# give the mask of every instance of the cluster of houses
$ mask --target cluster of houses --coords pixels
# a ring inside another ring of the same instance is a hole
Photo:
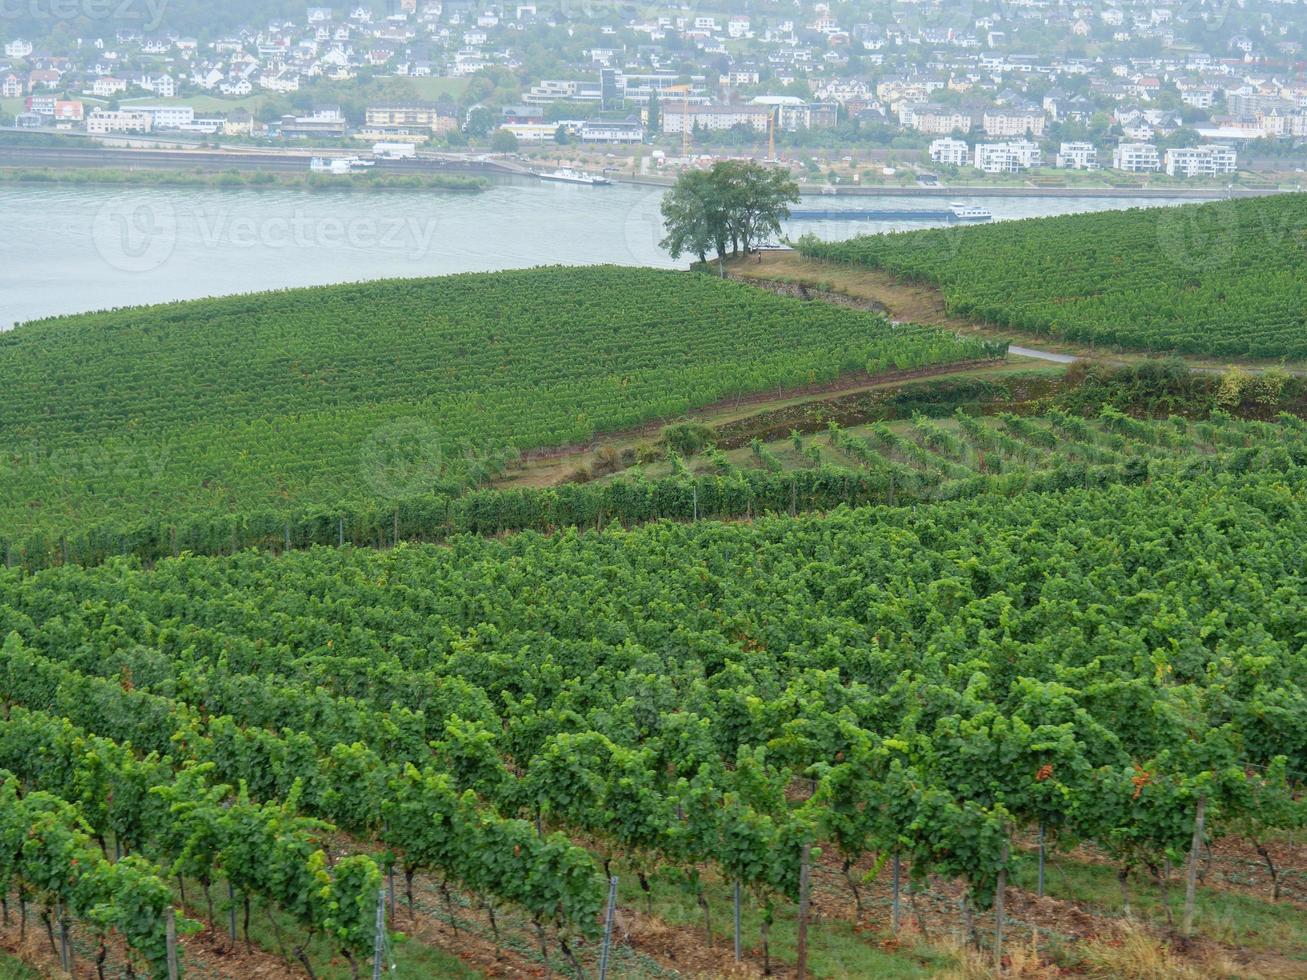
[[[1038,167],[1059,141],[1058,165],[1088,169],[1099,161],[1064,130],[1109,117],[1122,169],[1154,167],[1144,147],[1185,125],[1205,144],[1157,154],[1156,168],[1185,173],[1225,172],[1235,148],[1255,140],[1307,141],[1307,83],[1294,19],[1277,15],[1287,0],[1241,0],[1212,19],[1210,5],[1161,0],[979,0],[962,6],[945,0],[873,6],[802,0],[775,10],[712,14],[669,3],[665,8],[579,7],[557,0],[392,0],[384,17],[363,4],[353,9],[307,5],[302,16],[246,25],[228,34],[191,36],[163,21],[156,33],[125,29],[103,37],[28,39],[7,36],[1,20],[0,99],[27,99],[18,125],[78,128],[97,134],[166,130],[291,136],[390,135],[426,139],[466,125],[470,105],[413,105],[349,120],[326,111],[261,122],[238,112],[170,112],[181,98],[201,94],[238,100],[257,94],[288,95],[330,80],[341,82],[379,75],[397,78],[468,78],[493,68],[528,73],[532,50],[547,49],[568,67],[562,76],[529,78],[506,104],[488,105],[499,126],[527,143],[566,137],[609,144],[728,131],[762,136],[851,125],[935,138],[931,153],[952,164],[964,155],[970,164],[991,172]]]

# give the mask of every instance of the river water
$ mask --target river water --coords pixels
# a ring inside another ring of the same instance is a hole
[[[596,188],[507,180],[478,195],[433,191],[358,192],[58,185],[0,185],[0,329],[43,316],[294,286],[558,264],[609,263],[675,267],[657,245],[662,233],[657,210],[663,189],[630,185]],[[1073,212],[1182,203],[1171,199],[1021,198],[965,198],[966,202],[991,208],[998,220]],[[919,223],[804,221],[790,224],[790,235],[811,231],[827,238],[923,226]],[[940,199],[857,199],[822,197],[803,202],[807,207],[941,207]]]

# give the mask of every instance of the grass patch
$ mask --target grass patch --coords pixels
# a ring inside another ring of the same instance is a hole
[[[1200,887],[1195,898],[1195,933],[1217,942],[1260,952],[1274,952],[1307,963],[1307,915],[1288,903],[1277,904],[1237,891]],[[1046,895],[1071,901],[1094,911],[1117,915],[1125,913],[1114,866],[1094,864],[1058,857],[1047,863]],[[1155,927],[1166,928],[1168,904],[1177,924],[1182,916],[1184,893],[1182,869],[1174,869],[1169,888],[1169,902],[1164,902],[1160,888],[1152,878],[1134,874],[1129,883],[1132,914]],[[1015,885],[1033,891],[1036,884],[1036,865],[1033,859],[1021,863],[1014,875]]]
[[[36,980],[40,977],[40,973],[12,954],[0,950],[0,980]]]
[[[809,925],[809,969],[811,976],[836,978],[873,977],[883,980],[910,980],[938,976],[941,971],[956,964],[953,954],[920,943],[889,951],[876,944],[877,937],[860,936],[850,921],[826,919]],[[672,874],[660,872],[650,876],[652,914],[665,923],[695,930],[702,941],[706,941],[703,914],[692,893]],[[778,903],[768,935],[772,967],[794,965],[797,957],[797,909],[791,902]],[[733,889],[727,882],[709,881],[703,886],[713,919],[714,947],[729,951],[732,944]],[[746,892],[742,901],[741,924],[742,947],[749,955],[760,957],[763,911]],[[646,910],[646,901],[633,874],[622,877],[618,904]]]
[[[442,96],[458,97],[467,89],[470,79],[464,78],[429,77],[408,78],[408,84],[418,98],[425,100],[434,100]]]

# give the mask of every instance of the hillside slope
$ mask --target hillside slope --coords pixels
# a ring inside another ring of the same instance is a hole
[[[990,225],[865,236],[842,242],[823,242],[806,237],[798,245],[804,256],[884,269],[910,280],[934,283],[942,289],[950,314],[1073,341],[1147,350],[1230,356],[1302,358],[1307,350],[1307,195],[1289,194],[1266,198],[1010,221]]]
[[[879,317],[771,296],[738,284],[661,271],[601,267],[558,268],[298,290],[99,313],[28,324],[0,339],[0,459],[0,520],[9,553],[47,551],[98,533],[101,551],[131,550],[134,536],[233,514],[222,540],[246,540],[240,521],[261,520],[274,525],[309,508],[373,507],[389,515],[397,501],[475,483],[515,450],[586,440],[596,433],[673,415],[725,398],[833,380],[843,373],[908,368],[995,355],[1001,347],[929,329],[891,325]]]

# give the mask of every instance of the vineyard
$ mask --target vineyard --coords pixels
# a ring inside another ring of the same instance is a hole
[[[1283,424],[1236,419],[1218,409],[1209,420],[1195,421],[1176,416],[1164,420],[1135,418],[1108,405],[1093,419],[1053,409],[1034,417],[1002,412],[990,417],[975,417],[959,409],[946,419],[918,414],[903,422],[882,421],[846,429],[831,421],[823,433],[805,436],[796,430],[783,442],[752,439],[748,448],[727,452],[710,445],[686,458],[672,451],[667,461],[637,467],[612,478],[608,490],[596,492],[612,514],[621,513],[618,503],[638,494],[640,486],[660,502],[659,516],[696,517],[687,496],[693,495],[698,517],[733,518],[748,513],[739,488],[747,485],[759,511],[784,511],[783,489],[768,491],[771,486],[793,488],[795,509],[822,509],[813,496],[846,486],[849,499],[821,503],[900,503],[949,499],[991,491],[1011,496],[1028,491],[1135,481],[1162,474],[1251,469],[1278,446],[1299,457],[1306,449],[1294,417],[1282,416]]]
[[[908,280],[935,284],[941,289],[951,315],[1091,345],[1230,357],[1301,358],[1307,355],[1307,252],[1307,195],[1287,194],[1257,199],[1001,222],[992,225],[867,236],[830,244],[806,237],[798,246],[804,256],[883,269]]]
[[[601,268],[536,270],[300,290],[116,311],[30,323],[0,337],[0,382],[8,394],[0,406],[0,524],[6,562],[39,565],[135,552],[149,558],[184,551],[235,550],[319,521],[334,526],[349,513],[353,539],[369,542],[373,526],[390,526],[398,501],[427,501],[479,484],[523,450],[591,440],[595,433],[630,427],[720,401],[833,381],[842,376],[912,369],[1002,356],[1003,346],[822,305],[804,304],[710,278],[649,270]]]
[[[321,971],[307,950],[324,947],[354,975],[374,956],[374,922],[393,868],[401,907],[422,883],[457,935],[458,909],[487,909],[490,926],[512,920],[569,976],[595,976],[610,873],[637,907],[675,880],[706,944],[730,924],[723,896],[735,884],[754,913],[747,954],[765,970],[781,967],[770,933],[804,907],[812,873],[832,866],[856,918],[897,930],[932,889],[955,888],[957,924],[986,949],[1003,949],[1009,886],[1046,855],[1087,843],[1116,872],[1126,909],[1152,879],[1175,882],[1177,930],[1204,926],[1196,879],[1207,842],[1234,835],[1266,853],[1277,899],[1307,901],[1302,871],[1274,863],[1276,841],[1307,823],[1300,788],[1307,745],[1303,540],[1307,530],[1307,428],[1299,421],[1138,421],[1109,410],[1092,420],[1068,417],[925,420],[812,439],[831,460],[915,480],[1056,470],[1052,456],[1080,468],[1064,488],[755,520],[650,524],[630,530],[458,538],[449,544],[169,559],[148,570],[127,558],[92,567],[0,572],[0,793],[0,877],[47,918],[57,906],[98,943],[125,944],[141,969],[166,977],[161,940],[175,878],[198,887],[187,913],[216,926],[212,893],[231,888],[232,908],[275,908],[285,918],[284,957]],[[1119,466],[1126,482],[1084,480],[1091,466]]]

